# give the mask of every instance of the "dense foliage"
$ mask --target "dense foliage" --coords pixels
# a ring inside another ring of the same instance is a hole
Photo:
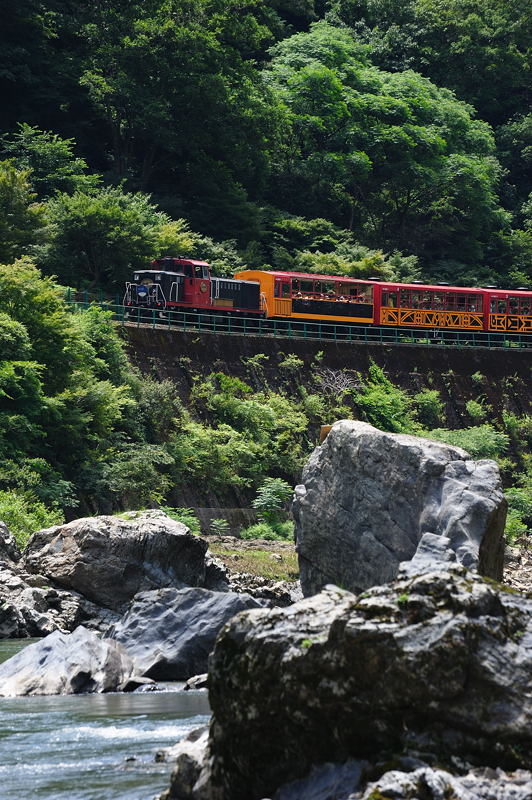
[[[531,25],[525,0],[298,0],[225,0],[103,0],[95,4],[74,4],[59,0],[22,0],[4,4],[0,42],[0,483],[0,514],[21,535],[70,515],[153,505],[180,506],[183,486],[204,487],[222,503],[254,500],[271,535],[288,535],[274,495],[296,479],[322,420],[354,416],[391,431],[423,432],[463,446],[475,455],[495,456],[518,476],[509,494],[513,537],[531,523],[530,418],[508,415],[494,427],[482,393],[468,401],[463,431],[446,430],[443,399],[430,386],[412,396],[400,390],[375,366],[365,376],[313,366],[312,380],[298,386],[302,362],[290,352],[276,366],[282,381],[271,388],[264,379],[265,355],[248,359],[242,379],[223,374],[194,375],[189,407],[185,407],[172,383],[143,377],[133,370],[106,313],[96,308],[77,312],[63,303],[63,286],[120,292],[132,269],[164,253],[204,258],[223,276],[246,266],[405,280],[425,278],[464,284],[524,285],[532,282],[532,118],[529,107]]]
[[[74,286],[100,284],[115,290],[138,262],[167,252],[207,257],[225,274],[241,266],[286,266],[304,270],[404,278],[420,275],[464,284],[485,282],[521,285],[532,280],[532,231],[530,225],[532,116],[529,111],[531,17],[526,2],[471,0],[330,0],[222,2],[218,0],[117,0],[73,5],[62,0],[27,0],[6,5],[0,37],[0,86],[4,101],[0,110],[0,260],[7,262],[29,253],[43,270]]]

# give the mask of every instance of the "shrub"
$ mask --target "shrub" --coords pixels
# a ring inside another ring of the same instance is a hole
[[[248,540],[255,539],[262,539],[270,541],[280,540],[285,538],[277,533],[272,526],[265,522],[260,522],[243,529],[240,533],[240,538]]]
[[[415,405],[416,415],[420,423],[425,426],[430,427],[436,426],[444,420],[445,407],[437,390],[425,389],[414,396],[413,400]]]
[[[228,522],[225,518],[215,518],[210,520],[210,533],[213,535],[224,536],[230,534],[230,526]]]
[[[365,420],[381,430],[400,433],[405,432],[411,432],[414,427],[410,409],[411,401],[406,392],[395,386],[385,375],[382,369],[373,362],[369,367],[368,378],[363,383],[359,392],[355,397],[355,401],[362,412]]]
[[[285,507],[287,503],[292,496],[293,490],[291,486],[285,480],[278,478],[266,478],[257,491],[257,495],[252,504],[253,508],[258,512],[259,521],[268,523],[272,527],[277,523],[282,523],[285,515]]]
[[[466,404],[466,410],[473,423],[478,424],[484,422],[491,407],[486,406],[482,400],[475,400],[471,399]]]
[[[509,437],[505,434],[496,430],[489,424],[459,430],[435,429],[424,434],[429,438],[442,441],[465,450],[474,458],[496,458],[505,452],[509,444]]]
[[[34,498],[12,491],[0,491],[0,518],[7,526],[15,538],[18,546],[21,550],[25,547],[31,535],[38,530],[60,524],[65,521],[61,512],[47,508],[44,504]]]
[[[289,372],[296,372],[301,369],[304,365],[304,361],[298,357],[293,353],[289,353],[279,364],[279,368],[285,370]]]

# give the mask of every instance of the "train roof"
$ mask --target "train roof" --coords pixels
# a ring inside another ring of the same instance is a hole
[[[532,293],[532,289],[514,289],[490,287],[474,287],[454,286],[443,284],[405,283],[390,281],[364,279],[360,279],[349,276],[316,274],[312,273],[305,273],[271,270],[252,270],[259,272],[266,272],[277,277],[333,281],[339,280],[343,282],[360,284],[361,283],[369,285],[378,285],[390,290],[411,289],[425,291],[453,291],[471,293],[473,292],[478,293],[488,292],[494,294],[500,293],[521,296],[530,296]]]
[[[184,265],[205,266],[209,267],[211,265],[209,263],[201,260],[189,259],[183,258],[173,257],[167,256],[169,257],[162,257],[158,259],[154,259],[151,263],[172,262],[177,262]]]

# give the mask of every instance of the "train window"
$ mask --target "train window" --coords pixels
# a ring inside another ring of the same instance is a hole
[[[396,307],[397,303],[397,292],[390,291],[388,292],[382,292],[382,306],[392,307],[390,308]]]
[[[335,284],[332,282],[325,282],[324,285],[324,292],[327,297],[331,297],[335,295]]]
[[[302,294],[306,295],[314,293],[313,292],[313,281],[303,280],[301,282],[300,289],[302,293]]]
[[[445,298],[444,294],[439,292],[435,292],[433,296],[433,308],[437,310],[443,309],[445,302]]]
[[[276,281],[275,283],[274,290],[274,297],[280,297],[280,286],[281,286],[280,282]]]
[[[506,299],[498,299],[497,302],[497,313],[502,314],[508,313],[507,312],[507,303]]]
[[[282,297],[285,298],[289,298],[291,294],[291,290],[290,283],[288,282],[283,282],[282,285]]]
[[[406,308],[410,307],[410,292],[407,290],[401,290],[400,293],[400,306],[404,308]]]
[[[300,292],[300,281],[297,279],[293,279],[292,282],[292,290],[293,294]]]
[[[509,297],[508,301],[509,305],[509,313],[512,314],[519,314],[520,303],[518,297]]]

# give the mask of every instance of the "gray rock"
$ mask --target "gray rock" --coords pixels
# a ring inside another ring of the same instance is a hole
[[[180,742],[175,746],[157,754],[159,761],[175,761],[175,766],[171,778],[171,784],[169,789],[161,794],[159,800],[187,800],[194,797],[195,787],[206,759],[208,739],[208,729],[206,726],[192,731]]]
[[[306,597],[317,592],[327,583],[335,583],[355,592],[395,579],[401,562],[417,559],[416,569],[430,567],[429,553],[440,561],[452,559],[489,577],[501,579],[504,554],[503,535],[507,506],[502,493],[498,466],[491,460],[473,461],[466,452],[458,448],[416,437],[382,432],[365,423],[343,420],[333,425],[323,444],[314,451],[304,470],[301,485],[296,487],[293,511],[303,593]],[[434,537],[444,537],[450,541],[445,547],[435,548]]]
[[[17,562],[21,556],[20,550],[17,544],[14,536],[9,530],[6,524],[0,520],[0,561],[5,561],[6,559],[10,561]]]
[[[532,599],[497,586],[458,565],[447,569],[421,575],[371,589],[358,597],[334,587],[285,609],[251,611],[234,617],[218,638],[209,666],[209,698],[213,713],[210,731],[208,764],[203,768],[193,796],[199,800],[255,800],[271,795],[284,783],[304,777],[314,764],[359,759],[392,758],[394,753],[435,753],[441,766],[459,763],[508,769],[532,769]]]
[[[266,577],[245,573],[235,572],[230,576],[229,583],[230,590],[236,592],[244,592],[256,598],[267,601],[269,606],[274,606],[285,607],[302,598],[301,588],[299,582],[277,581],[265,578]]]
[[[12,562],[0,562],[0,638],[14,638],[43,637],[56,630],[71,631],[80,624],[95,627],[102,625],[108,626],[116,616],[108,610],[102,609],[74,592],[68,592],[56,589],[50,580],[43,576],[27,573],[20,565]]]
[[[395,771],[388,772],[377,781],[369,784],[363,792],[349,795],[345,800],[375,800],[375,798],[394,798],[394,800],[413,800],[418,797],[427,800],[491,800],[529,800],[532,796],[532,773],[521,770],[508,774],[498,769],[479,769],[462,776],[455,776],[441,769],[434,769],[425,766],[410,773]]]
[[[0,695],[8,697],[26,695],[59,695],[116,691],[130,678],[133,671],[133,661],[116,641],[100,640],[95,634],[80,626],[71,635],[55,631],[39,642],[29,645],[0,666]]]
[[[115,610],[124,610],[127,604],[139,591],[166,587],[201,586],[205,584],[207,565],[205,555],[208,543],[190,533],[186,527],[160,511],[132,512],[122,517],[103,516],[79,519],[66,524],[39,531],[32,536],[24,553],[23,564],[28,571],[44,574],[61,587],[78,592],[97,604]],[[220,570],[210,565],[210,579],[220,583]]]
[[[188,679],[183,687],[183,691],[195,690],[208,689],[208,673],[201,673],[203,674],[196,675]]]
[[[273,800],[346,800],[359,785],[363,772],[368,766],[367,762],[355,761],[351,760],[342,765],[334,764],[325,764],[313,769],[309,777],[289,783],[275,793]]]
[[[213,648],[216,637],[220,630],[233,616],[241,611],[260,607],[264,604],[248,595],[226,592],[214,592],[201,588],[190,588],[179,590],[167,588],[159,590],[139,593],[121,621],[110,627],[106,635],[121,642],[135,662],[137,672],[158,681],[173,680],[186,680],[192,676],[207,671],[208,657]]]

